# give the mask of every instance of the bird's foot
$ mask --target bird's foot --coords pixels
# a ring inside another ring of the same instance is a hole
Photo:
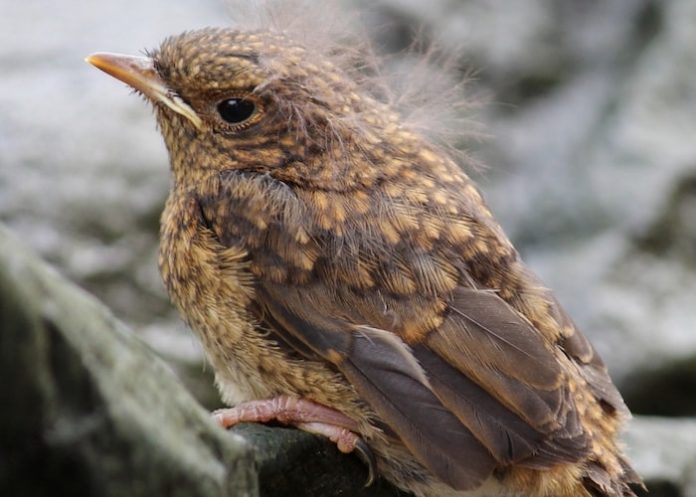
[[[376,473],[376,460],[371,450],[361,437],[357,435],[358,425],[355,421],[338,411],[305,399],[286,396],[279,396],[271,399],[248,401],[234,407],[216,410],[212,413],[214,420],[224,428],[228,428],[243,422],[257,422],[262,423],[274,421],[293,426],[308,432],[325,436],[335,443],[340,451],[344,453],[349,453],[356,451],[361,460],[368,466],[368,479],[365,486],[369,486],[374,481]]]

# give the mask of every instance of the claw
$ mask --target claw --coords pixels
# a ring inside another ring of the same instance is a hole
[[[263,400],[249,401],[232,408],[219,409],[212,413],[213,419],[224,428],[228,428],[242,422],[261,422],[278,421],[287,425],[293,425],[305,431],[327,437],[334,443],[341,452],[346,453],[357,451],[357,455],[368,468],[368,477],[364,487],[372,486],[377,476],[377,461],[375,455],[368,445],[358,434],[358,423],[337,411],[322,405],[303,399],[284,396],[280,396],[275,398]]]
[[[359,458],[368,468],[368,477],[364,486],[365,488],[371,486],[375,481],[377,472],[376,467],[377,463],[373,452],[367,444],[362,438],[359,438],[355,445],[355,449]]]

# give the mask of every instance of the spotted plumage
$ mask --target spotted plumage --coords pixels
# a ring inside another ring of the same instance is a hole
[[[286,396],[307,399],[340,412],[358,424],[357,432],[376,455],[379,474],[419,496],[633,496],[628,483],[638,481],[615,441],[628,413],[600,358],[548,290],[527,269],[493,217],[474,184],[446,153],[403,122],[397,112],[354,80],[347,68],[277,33],[206,29],[169,38],[145,60],[105,54],[93,56],[92,62],[142,91],[155,105],[158,123],[169,151],[174,180],[162,219],[160,271],[174,303],[202,341],[227,404]]]

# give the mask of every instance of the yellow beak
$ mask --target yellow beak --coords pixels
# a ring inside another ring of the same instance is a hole
[[[153,60],[148,57],[133,56],[102,52],[87,56],[85,61],[139,91],[152,100],[163,104],[192,122],[197,129],[202,129],[203,122],[196,112],[168,87],[155,70]]]

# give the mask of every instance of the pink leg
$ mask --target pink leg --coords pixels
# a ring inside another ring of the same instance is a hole
[[[344,453],[349,453],[356,451],[362,460],[368,465],[369,473],[367,485],[371,484],[374,480],[376,462],[371,451],[365,442],[356,434],[358,427],[356,422],[338,411],[305,399],[286,396],[280,396],[272,399],[249,401],[232,408],[226,408],[217,410],[212,413],[214,420],[224,428],[228,428],[243,422],[265,422],[276,421],[288,425],[292,425],[308,432],[325,436],[335,443],[340,451]]]
[[[342,428],[352,431],[357,431],[358,427],[357,423],[340,412],[308,400],[283,395],[271,399],[250,401],[231,408],[220,409],[213,412],[213,417],[223,428],[228,428],[242,422],[265,422],[276,421],[289,425],[297,425],[303,423],[320,423]]]

